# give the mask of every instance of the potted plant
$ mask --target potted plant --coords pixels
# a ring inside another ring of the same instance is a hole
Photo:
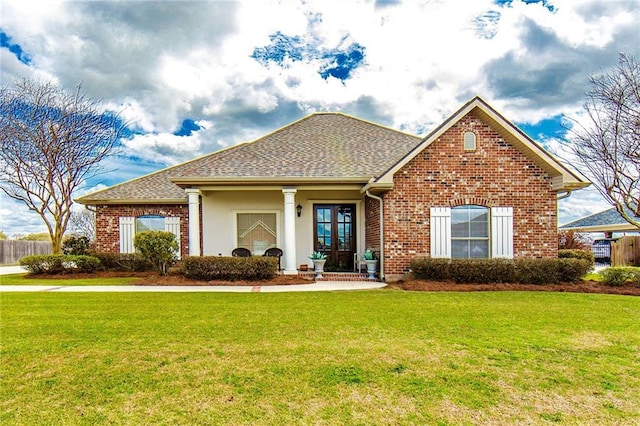
[[[314,251],[309,257],[313,262],[314,266],[314,270],[316,274],[316,278],[323,278],[322,274],[324,271],[324,265],[326,261],[326,255],[320,252]]]
[[[367,268],[368,278],[371,279],[375,279],[375,275],[376,273],[378,260],[375,252],[371,249],[367,249],[364,254],[364,260],[366,264]]]

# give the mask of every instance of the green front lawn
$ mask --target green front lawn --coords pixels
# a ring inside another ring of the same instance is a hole
[[[534,292],[421,293],[388,290],[367,292],[251,294],[187,293],[1,293],[1,351],[0,424],[476,424],[637,424],[640,420],[640,297]]]
[[[39,278],[36,276],[27,277],[27,274],[22,274],[0,275],[0,285],[37,285],[60,286],[85,286],[108,285],[129,285],[139,280],[137,277],[107,277],[85,278],[79,278],[71,276],[66,276],[62,275],[56,278]]]

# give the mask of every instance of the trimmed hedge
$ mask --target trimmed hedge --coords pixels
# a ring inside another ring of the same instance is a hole
[[[34,255],[24,257],[19,260],[20,265],[26,268],[30,273],[35,275],[42,274],[64,274],[77,272],[90,273],[94,272],[100,268],[100,261],[97,257],[82,255]]]
[[[513,260],[501,259],[437,259],[425,257],[418,257],[411,260],[411,270],[415,279],[427,279],[437,281],[446,281],[451,280],[457,283],[512,283],[535,284],[547,284],[561,282],[574,282],[579,280],[592,268],[588,260],[571,258],[521,258]]]
[[[202,257],[188,257],[184,260],[183,269],[185,277],[190,279],[207,281],[216,280],[227,280],[231,281],[244,280],[254,281],[271,279],[275,277],[277,273],[277,258],[273,257],[231,257],[206,256]]]
[[[153,270],[153,265],[148,261],[143,258],[140,254],[136,253],[124,254],[126,253],[92,253],[92,256],[98,258],[101,264],[101,269],[105,271],[136,272],[141,272]]]
[[[595,266],[595,259],[593,254],[590,250],[574,249],[562,249],[558,251],[558,258],[568,258],[581,259],[589,261],[592,268]]]

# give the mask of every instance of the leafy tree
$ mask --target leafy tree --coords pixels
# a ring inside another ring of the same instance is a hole
[[[63,253],[66,255],[87,255],[89,252],[89,239],[85,236],[70,236],[65,239],[62,246]]]
[[[575,121],[572,129],[573,143],[570,148],[580,162],[579,167],[603,196],[622,216],[628,222],[640,229],[640,64],[632,55],[620,54],[618,65],[603,74],[589,77],[592,87],[584,104],[587,120],[587,124],[581,124]]]
[[[144,231],[136,234],[134,238],[134,246],[141,255],[145,259],[152,263],[158,272],[162,275],[167,275],[169,266],[173,265],[177,260],[177,254],[179,247],[174,234],[170,232],[160,231]]]
[[[62,239],[67,227],[71,213],[72,195],[79,186],[99,171],[99,163],[114,150],[125,124],[117,114],[103,111],[98,101],[82,94],[80,86],[72,94],[48,82],[24,79],[0,89],[0,187],[8,196],[25,204],[29,210],[36,212],[46,224],[55,254],[61,253]]]
[[[2,231],[0,231],[0,240],[7,240],[7,238],[6,234]]]

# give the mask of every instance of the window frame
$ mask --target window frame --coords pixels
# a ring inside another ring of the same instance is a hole
[[[241,210],[232,210],[233,221],[232,248],[240,247],[238,239],[238,214],[275,214],[276,218],[275,223],[276,228],[275,233],[276,238],[275,247],[281,247],[280,230],[282,226],[281,221],[281,211],[279,210],[268,209],[254,210]],[[253,250],[249,247],[245,247],[252,251],[252,255],[256,255]],[[270,246],[266,248],[270,248]]]
[[[451,208],[451,225],[452,229],[451,234],[451,259],[487,259],[492,257],[491,213],[491,209],[485,206],[470,204],[464,204]],[[464,236],[455,236],[453,231],[454,225],[454,216],[456,211],[462,211],[466,208],[467,220],[461,223],[467,224],[467,234]],[[484,227],[485,236],[473,236],[473,220],[471,217],[471,210],[481,210],[484,212],[476,217],[486,215],[486,221],[482,222],[485,226]],[[467,254],[465,257],[455,255],[454,244],[457,241],[464,241],[468,243]],[[473,249],[471,249],[471,244],[475,241],[486,243],[483,256],[472,256]]]

